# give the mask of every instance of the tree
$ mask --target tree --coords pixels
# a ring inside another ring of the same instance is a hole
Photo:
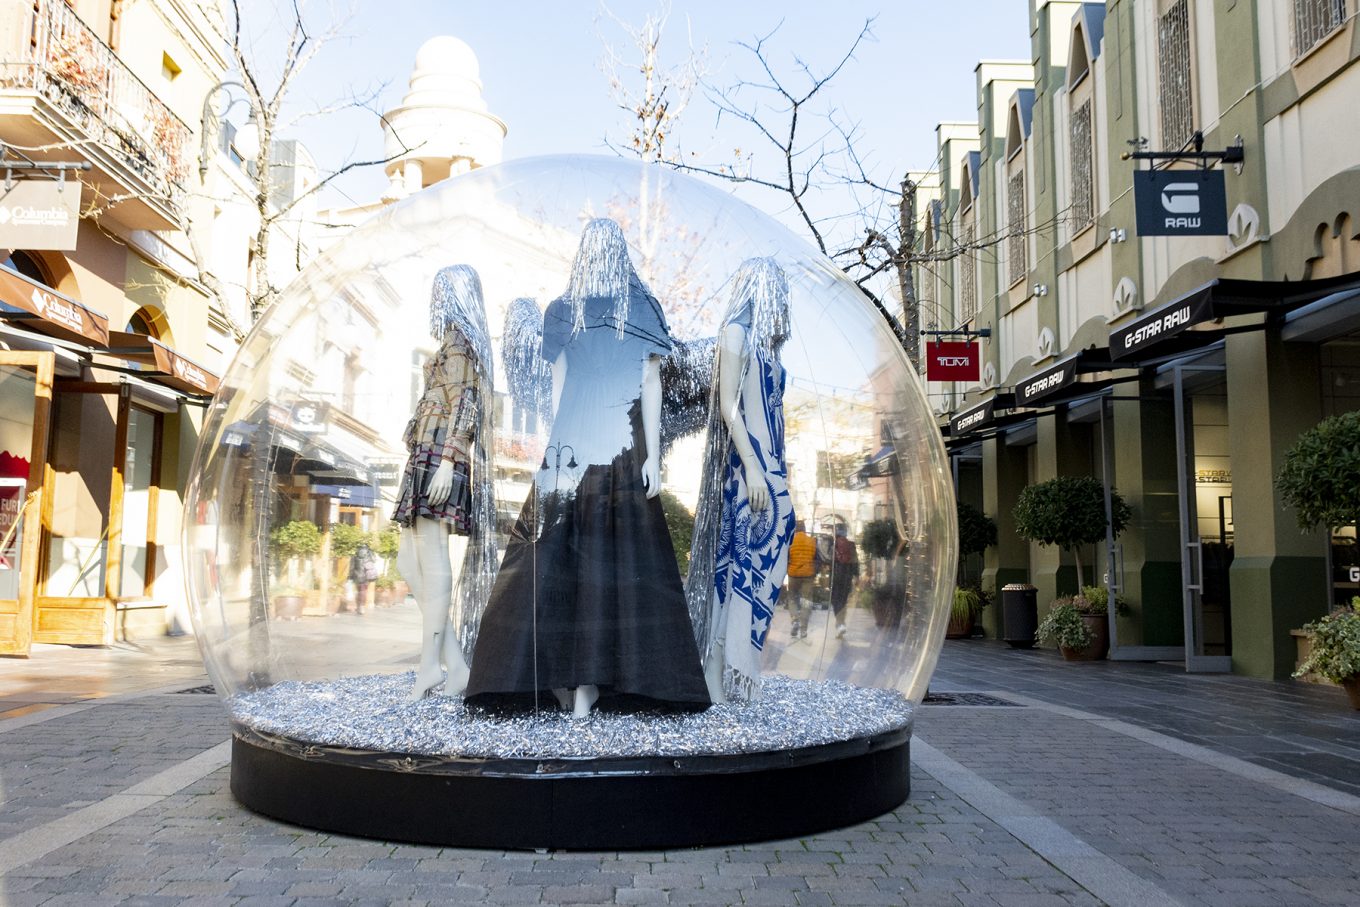
[[[774,164],[757,164],[755,152],[736,147],[729,161],[709,161],[681,150],[662,154],[661,144],[675,133],[677,112],[667,107],[664,132],[650,127],[657,107],[644,104],[623,105],[634,117],[633,148],[656,148],[655,159],[683,171],[767,190],[789,201],[810,240],[852,279],[879,312],[919,373],[920,318],[914,268],[945,262],[1005,242],[1014,231],[940,243],[928,252],[919,247],[917,199],[918,184],[909,170],[897,180],[873,175],[858,147],[859,126],[833,106],[823,105],[829,84],[855,59],[856,52],[873,35],[870,17],[835,64],[816,72],[796,54],[792,59],[792,75],[781,73],[771,56],[778,26],[761,37],[735,43],[753,59],[758,77],[719,87],[701,79],[706,99],[717,112],[717,123],[733,120],[750,130],[757,146],[774,151]],[[652,67],[643,69],[645,90],[638,97],[665,99],[667,80]],[[904,307],[900,324],[885,302],[884,283],[895,286]],[[654,52],[665,16],[647,21],[656,30],[638,30],[648,37]],[[849,198],[837,211],[834,200]],[[1050,226],[1035,225],[1030,232]]]
[[[981,554],[989,547],[996,546],[998,539],[998,530],[994,520],[972,505],[960,500],[957,504],[958,538],[959,542],[958,559],[959,582],[963,581],[965,559],[971,555]]]
[[[1021,491],[1013,511],[1017,534],[1024,539],[1044,545],[1054,545],[1072,553],[1076,564],[1079,590],[1084,583],[1079,553],[1080,546],[1097,543],[1105,539],[1107,529],[1112,528],[1116,536],[1126,528],[1131,518],[1130,507],[1116,491],[1110,490],[1110,514],[1106,513],[1104,488],[1100,481],[1090,476],[1059,476],[1047,481],[1028,486]]]
[[[259,143],[255,158],[247,168],[252,204],[257,220],[245,290],[251,324],[276,300],[282,287],[276,286],[270,271],[271,244],[280,224],[287,221],[298,205],[350,170],[387,163],[411,149],[403,147],[396,155],[370,160],[350,160],[295,195],[281,200],[278,190],[273,153],[276,139],[291,126],[304,119],[324,115],[348,107],[366,107],[376,97],[381,85],[362,96],[352,94],[295,116],[285,117],[285,105],[291,88],[310,61],[341,33],[343,19],[319,29],[311,24],[298,0],[279,10],[284,17],[277,27],[264,30],[282,43],[270,54],[261,48],[260,40],[246,32],[240,0],[230,0],[227,18],[216,36],[223,42],[258,129]],[[239,341],[248,329],[233,320],[226,300],[228,284],[213,270],[199,233],[191,222],[184,226],[192,247],[201,283],[213,294]],[[204,156],[214,154],[211,141],[203,141]],[[200,174],[207,174],[206,160],[200,162]],[[205,129],[213,127],[215,117],[204,121]],[[271,67],[263,58],[274,55]],[[207,110],[212,113],[211,97]]]
[[[1349,412],[1327,418],[1301,435],[1285,456],[1283,466],[1275,481],[1284,504],[1295,509],[1298,525],[1304,532],[1324,527],[1329,530],[1355,525],[1360,518],[1360,412]]]

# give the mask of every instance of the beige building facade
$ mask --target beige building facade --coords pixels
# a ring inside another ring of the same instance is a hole
[[[1189,669],[1283,678],[1295,667],[1295,628],[1358,591],[1354,537],[1302,533],[1272,490],[1284,453],[1300,433],[1330,414],[1360,408],[1352,378],[1360,375],[1360,231],[1360,137],[1353,111],[1360,103],[1360,50],[1355,0],[1109,0],[1105,3],[1031,2],[1031,60],[1009,67],[979,64],[976,146],[960,145],[956,125],[941,126],[940,193],[924,224],[925,243],[959,252],[947,263],[920,268],[936,318],[955,328],[986,329],[981,382],[930,387],[955,461],[959,495],[998,521],[1001,542],[986,554],[985,584],[1033,581],[1041,606],[1078,585],[1071,556],[1018,539],[1010,514],[1021,488],[1058,475],[1094,475],[1133,506],[1133,525],[1099,549],[1083,583],[1106,584],[1128,601],[1128,612],[1113,619],[1113,658],[1179,660]],[[1138,235],[1132,174],[1153,166],[1189,174],[1207,165],[1224,173],[1228,234],[1179,238]],[[1231,159],[1128,159],[1131,152],[1192,152],[1229,151]],[[985,617],[990,633],[1005,634],[998,607]]]

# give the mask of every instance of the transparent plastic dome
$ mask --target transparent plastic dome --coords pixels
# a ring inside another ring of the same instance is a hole
[[[385,210],[335,243],[297,278],[244,342],[204,423],[189,496],[185,544],[194,624],[210,676],[238,727],[350,746],[367,745],[347,730],[371,721],[401,728],[402,739],[380,741],[389,750],[464,707],[452,661],[471,665],[474,698],[495,710],[498,692],[541,715],[577,706],[560,661],[621,654],[690,690],[717,638],[759,671],[756,677],[727,674],[733,707],[777,700],[792,688],[889,694],[909,712],[924,694],[947,622],[956,562],[954,503],[941,440],[921,384],[875,308],[837,268],[769,216],[694,178],[617,158],[562,156],[513,161],[446,180]],[[769,478],[764,509],[744,484],[747,518],[734,542],[723,516],[733,472],[745,467],[721,394],[724,356],[740,358],[735,394]],[[716,582],[714,546],[737,552],[766,585],[758,595],[731,581],[726,616],[698,615]],[[596,248],[583,259],[583,237],[603,221],[617,223],[626,242],[626,262]],[[777,290],[777,310],[749,304],[751,259]],[[441,457],[457,462],[444,503],[424,501]],[[632,293],[624,308],[599,302],[602,268]],[[597,679],[599,712],[629,687],[606,667]],[[440,678],[424,697],[409,701],[432,652]],[[431,649],[430,601],[442,595],[447,623]],[[479,338],[467,268],[476,271],[487,336]],[[432,537],[392,523],[404,495],[412,526],[440,527]],[[746,395],[749,378],[772,400],[763,411]],[[431,403],[431,388],[449,381],[462,391]],[[451,573],[451,589],[430,581],[433,561]],[[665,456],[649,478],[647,462],[658,437]],[[757,523],[781,540],[757,551]],[[767,450],[782,418],[782,456]],[[677,594],[689,640],[677,636]]]

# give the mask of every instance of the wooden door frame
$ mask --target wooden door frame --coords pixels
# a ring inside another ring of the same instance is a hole
[[[33,422],[30,455],[30,468],[22,507],[23,532],[19,542],[21,560],[16,618],[16,632],[12,643],[0,637],[0,654],[27,657],[30,652],[34,628],[35,602],[39,577],[43,523],[42,515],[47,512],[47,501],[50,497],[50,472],[47,461],[56,355],[49,351],[0,351],[0,366],[32,368],[35,376]],[[35,496],[30,502],[29,495]]]

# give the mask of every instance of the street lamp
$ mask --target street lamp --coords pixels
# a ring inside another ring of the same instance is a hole
[[[215,86],[206,94],[203,106],[200,132],[201,142],[199,166],[200,180],[206,179],[207,172],[219,121],[238,103],[244,101],[250,108],[247,123],[237,132],[233,144],[244,159],[251,160],[257,158],[260,151],[260,137],[256,107],[250,103],[249,97],[233,99],[219,112],[213,110],[213,100],[215,96],[233,86],[245,91],[244,85],[237,81],[222,81]]]

